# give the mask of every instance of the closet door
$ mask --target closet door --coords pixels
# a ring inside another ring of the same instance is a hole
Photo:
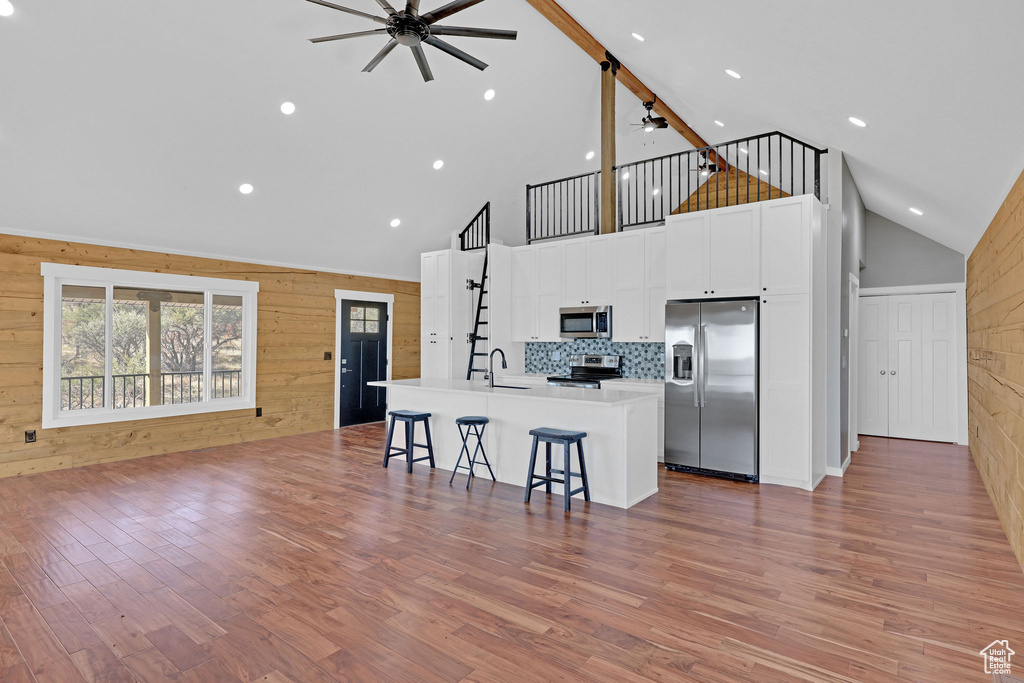
[[[957,421],[956,406],[957,373],[955,301],[953,292],[921,295],[921,353],[922,383],[921,438],[937,441],[955,442],[957,437],[956,430]]]
[[[922,348],[922,296],[918,295],[888,296],[888,348],[889,412],[888,433],[890,437],[914,439],[930,438],[924,432],[922,423],[923,385],[921,354]]]
[[[889,319],[888,310],[888,296],[860,297],[859,323],[861,328],[859,356],[860,372],[858,392],[858,425],[860,434],[883,436],[889,436],[889,385],[888,340],[887,331]]]

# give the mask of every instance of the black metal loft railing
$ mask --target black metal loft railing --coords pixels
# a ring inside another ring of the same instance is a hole
[[[748,203],[788,196],[812,193],[821,199],[821,157],[828,150],[818,149],[779,131],[722,143],[707,147],[625,164],[615,167],[617,194],[617,230],[662,222],[668,215]],[[597,232],[600,224],[600,172],[527,186],[527,242]]]
[[[527,242],[598,232],[600,228],[600,171],[527,186],[526,191]]]
[[[78,410],[95,408],[104,406],[104,376],[66,376],[61,378],[61,406],[63,410]],[[178,404],[202,401],[202,384],[203,372],[165,372],[160,375],[160,385],[163,404]],[[149,375],[144,373],[112,375],[114,409],[149,406]],[[211,398],[237,397],[241,395],[241,371],[237,370],[211,371]]]
[[[487,202],[467,226],[459,235],[460,241],[460,247],[462,251],[466,251],[484,248],[490,243],[490,202]]]

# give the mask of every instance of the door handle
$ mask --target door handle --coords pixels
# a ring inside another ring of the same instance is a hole
[[[706,401],[707,371],[708,360],[707,341],[706,326],[702,323],[700,327],[701,337],[701,350],[702,354],[701,373],[701,407],[706,407]]]
[[[880,370],[880,375],[884,375],[883,376],[886,374],[886,371],[884,370]]]
[[[891,370],[890,373],[892,375],[896,375],[896,371],[895,370]]]

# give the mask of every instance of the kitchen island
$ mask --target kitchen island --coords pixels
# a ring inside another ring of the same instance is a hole
[[[463,443],[454,420],[460,416],[479,415],[491,419],[484,435],[484,445],[497,480],[522,487],[525,492],[532,441],[528,431],[540,427],[585,431],[584,451],[592,501],[622,508],[628,508],[657,492],[657,397],[651,393],[541,386],[517,388],[489,387],[485,382],[448,379],[415,379],[369,383],[388,389],[388,410],[402,409],[429,412],[436,467],[450,472],[455,466]],[[485,485],[490,479],[486,469],[478,461],[476,486]],[[543,487],[534,492],[531,505],[547,504]],[[404,430],[396,429],[392,446],[404,446]],[[561,469],[561,447],[554,446],[553,467]],[[467,472],[460,469],[454,484],[464,485]],[[422,426],[418,424],[415,442],[425,443]],[[573,446],[572,470],[579,471]],[[538,460],[543,463],[543,443],[538,450]],[[404,461],[393,460],[390,466],[404,466]],[[425,463],[418,463],[413,470],[422,468]],[[582,502],[582,493],[575,499]]]

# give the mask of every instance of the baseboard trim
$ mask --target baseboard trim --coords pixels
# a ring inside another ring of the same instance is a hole
[[[846,459],[842,464],[841,467],[827,467],[826,472],[827,476],[834,476],[843,477],[850,464],[851,464],[852,456],[848,455]]]

